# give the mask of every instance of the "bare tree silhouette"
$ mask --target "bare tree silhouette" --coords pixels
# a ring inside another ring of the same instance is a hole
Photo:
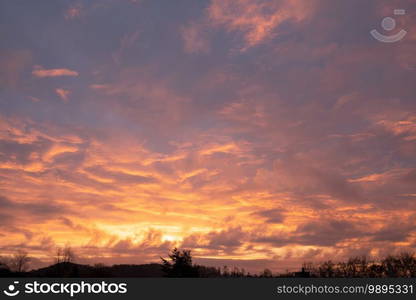
[[[9,265],[9,261],[8,258],[1,256],[0,257],[0,269],[3,270],[8,270],[10,269]]]
[[[29,266],[30,258],[28,255],[28,253],[22,250],[19,250],[11,257],[9,266],[12,271],[19,273],[26,272]]]
[[[370,260],[365,256],[357,257],[353,257],[344,262],[335,263],[329,260],[315,266],[311,265],[309,269],[310,274],[315,277],[344,277],[353,278],[362,277],[366,278],[369,277],[373,278],[388,277],[416,277],[416,257],[414,253],[404,252],[397,255],[389,255],[380,261],[374,261]]]
[[[400,267],[402,271],[402,276],[407,277],[416,277],[416,258],[414,254],[415,253],[404,252],[400,254],[398,258],[400,263]]]
[[[74,264],[76,259],[76,255],[72,248],[68,244],[63,247],[58,247],[56,250],[55,257],[54,257],[56,265],[55,272],[54,276],[61,277],[79,277],[79,270],[78,265]]]
[[[56,264],[49,267],[31,271],[27,274],[36,274],[41,277],[81,277],[85,276],[110,277],[114,275],[126,277],[144,277],[148,276],[153,277],[165,276],[170,277],[274,277],[287,277],[356,278],[416,277],[416,257],[414,253],[404,252],[399,254],[389,255],[382,259],[372,260],[365,256],[359,256],[350,258],[346,261],[335,262],[330,260],[319,263],[303,263],[301,272],[288,272],[277,275],[267,268],[261,273],[252,275],[244,270],[236,267],[230,268],[226,266],[219,268],[193,264],[191,250],[180,250],[175,248],[169,252],[167,259],[161,257],[162,264],[136,265],[120,265],[106,266],[100,263],[93,266],[75,264],[76,255],[71,247],[67,245],[56,249],[54,257]],[[30,258],[25,251],[20,250],[12,255],[0,256],[0,277],[24,276],[29,268]]]
[[[414,253],[404,252],[396,256],[388,255],[382,262],[382,266],[387,277],[416,277],[416,258]]]
[[[71,247],[68,245],[64,246],[66,247],[58,247],[56,251],[55,259],[55,263],[59,264],[60,263],[71,263],[75,262],[75,254]]]

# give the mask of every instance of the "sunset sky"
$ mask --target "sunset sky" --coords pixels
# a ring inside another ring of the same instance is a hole
[[[226,0],[48,1],[18,1],[0,1],[0,257],[22,248],[33,257],[32,268],[49,264],[57,247],[70,243],[82,263],[135,263],[156,262],[174,246],[193,250],[196,262],[216,266],[237,266],[256,272],[267,267],[275,271],[299,268],[304,261],[336,260],[364,254],[374,257],[416,248],[416,1],[352,0],[344,1],[322,0],[292,1]],[[381,20],[388,15],[395,18],[397,26],[393,33],[403,29],[409,32],[401,42],[387,44],[376,41],[369,33],[372,28],[389,35],[381,26]],[[404,16],[393,16],[395,8],[406,9]]]

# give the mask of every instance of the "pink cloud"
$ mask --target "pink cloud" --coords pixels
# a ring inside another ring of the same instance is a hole
[[[36,77],[42,78],[47,77],[51,77],[70,76],[78,76],[79,74],[78,72],[68,69],[64,68],[52,69],[44,69],[40,66],[35,66],[32,72],[32,74]]]
[[[68,97],[70,93],[70,91],[62,88],[57,88],[55,91],[58,96],[65,102],[67,102],[68,101]]]
[[[81,16],[82,12],[82,5],[80,4],[74,4],[76,5],[71,5],[71,7],[70,7],[66,10],[65,15],[64,14],[65,19],[69,20],[73,19],[78,18]]]
[[[246,48],[254,46],[263,42],[275,34],[275,30],[285,21],[290,20],[296,22],[300,22],[306,19],[311,13],[314,6],[314,1],[300,2],[286,1],[254,1],[244,0],[232,1],[213,0],[208,9],[209,18],[213,24],[225,27],[227,31],[234,32],[239,32],[243,34],[246,45]]]

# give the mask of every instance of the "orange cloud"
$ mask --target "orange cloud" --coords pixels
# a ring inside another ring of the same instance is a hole
[[[7,145],[2,151],[8,161],[0,165],[0,174],[3,180],[0,215],[7,214],[9,218],[0,219],[0,242],[4,245],[24,243],[31,254],[47,262],[54,247],[70,242],[83,259],[90,262],[129,263],[155,261],[173,246],[192,247],[197,261],[215,258],[222,262],[228,259],[237,259],[240,267],[246,260],[275,260],[297,268],[302,257],[317,261],[328,256],[341,259],[349,255],[352,247],[359,241],[360,245],[376,252],[384,246],[386,239],[407,243],[411,240],[412,228],[406,227],[412,219],[401,211],[386,212],[367,203],[341,201],[352,196],[359,198],[361,191],[353,185],[363,185],[363,191],[374,195],[372,183],[385,194],[385,186],[412,182],[412,169],[392,171],[380,181],[381,176],[366,175],[347,181],[309,153],[265,165],[251,143],[227,139],[218,135],[192,137],[192,143],[179,144],[169,153],[160,153],[148,149],[126,133],[104,137],[93,136],[93,132],[82,131],[90,140],[84,140],[75,135],[74,128],[56,130],[23,120],[11,120],[4,118],[0,123],[0,146]],[[386,224],[386,213],[403,218],[399,235],[389,232],[390,224]],[[270,261],[258,262],[250,270],[270,265]],[[408,188],[401,187],[400,191],[412,195],[411,183]],[[74,131],[72,137],[64,133]],[[7,227],[1,227],[2,221],[7,223]],[[77,237],[68,241],[68,236]]]
[[[70,93],[70,91],[66,89],[60,88],[56,88],[58,89],[55,89],[56,94],[65,102],[69,101],[68,100],[68,97]]]
[[[43,160],[48,161],[52,161],[55,156],[67,153],[73,153],[78,151],[78,148],[75,146],[70,145],[54,144],[43,156]]]
[[[404,140],[409,141],[416,141],[416,116],[410,115],[407,116],[407,117],[401,120],[382,120],[378,121],[378,124],[383,126],[388,131],[393,133],[394,135],[403,137]]]
[[[63,68],[59,69],[44,69],[40,66],[35,66],[32,72],[32,74],[36,77],[42,78],[47,77],[56,77],[67,76],[71,76],[75,77],[79,75],[78,72],[68,69]]]
[[[71,102],[65,111],[58,105],[48,105],[47,82],[33,82],[31,77],[79,76],[74,70],[34,68],[28,51],[0,53],[0,86],[19,88],[2,99],[5,112],[0,118],[0,254],[11,253],[19,244],[36,257],[46,262],[56,246],[70,243],[87,262],[128,263],[158,261],[172,246],[193,247],[196,262],[221,265],[230,263],[256,270],[262,267],[299,267],[304,260],[344,259],[357,254],[379,255],[416,246],[415,184],[416,172],[413,163],[416,151],[416,139],[412,74],[414,67],[413,34],[393,47],[386,47],[355,31],[368,25],[367,11],[357,11],[355,6],[339,2],[316,9],[314,0],[304,2],[245,0],[225,1],[213,0],[197,14],[204,17],[187,21],[183,16],[157,24],[156,32],[168,26],[177,31],[185,53],[207,54],[204,60],[187,59],[176,45],[152,51],[152,46],[165,44],[152,34],[141,35],[135,28],[112,30],[104,44],[99,33],[91,35],[99,40],[72,47],[75,57],[95,56],[87,66],[79,64],[91,76],[73,86],[57,85],[52,90],[62,101],[68,101],[72,92],[83,97],[82,103]],[[67,13],[67,20],[74,20],[83,14],[81,7],[73,6]],[[261,45],[254,53],[230,53],[224,46],[244,50]],[[66,61],[68,53],[54,51],[53,60]],[[63,22],[66,32],[86,25]],[[36,96],[43,100],[36,104],[21,99]],[[350,26],[351,18],[338,16],[354,16],[358,26]],[[120,11],[133,6],[122,4]],[[103,29],[104,24],[88,29]]]

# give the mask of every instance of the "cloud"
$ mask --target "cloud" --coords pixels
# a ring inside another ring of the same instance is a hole
[[[390,222],[374,233],[372,239],[375,242],[394,242],[403,243],[407,242],[410,237],[416,232],[416,226],[414,223],[414,216],[411,220],[407,220],[404,222],[401,220],[395,220],[395,222]]]
[[[56,88],[58,89],[55,89],[56,94],[65,102],[69,101],[68,100],[68,98],[71,92],[69,91],[71,90],[60,88]]]
[[[37,203],[33,202],[29,202],[29,203],[13,201],[3,196],[0,196],[0,206],[5,213],[6,211],[8,215],[17,217],[21,219],[24,215],[25,216],[29,217],[32,221],[35,220],[38,222],[45,222],[50,218],[54,218],[61,214],[68,213],[71,211],[66,207],[55,203],[47,202],[39,202]]]
[[[357,0],[343,1],[227,1],[214,1],[178,4],[174,10],[160,10],[157,3],[150,1],[141,10],[125,1],[77,6],[52,28],[48,18],[29,19],[33,26],[24,26],[29,20],[12,4],[4,5],[7,17],[3,29],[5,44],[19,50],[1,50],[0,182],[5,201],[1,202],[0,243],[4,252],[23,247],[39,258],[48,257],[48,247],[70,242],[88,262],[125,263],[157,261],[172,245],[193,248],[196,260],[243,265],[257,271],[258,267],[298,268],[304,260],[344,259],[351,255],[366,253],[374,256],[407,248],[415,250],[415,158],[414,44],[412,2],[405,0],[409,17],[397,19],[399,28],[408,29],[409,35],[391,48],[372,40],[365,28],[373,28],[393,10],[378,11],[379,4]],[[43,14],[61,17],[70,6],[48,6]],[[72,66],[68,69],[49,69],[33,66],[32,55],[45,66]],[[124,20],[114,25],[106,22],[116,10]],[[39,49],[39,41],[30,38],[39,34],[48,48]],[[83,70],[83,80],[76,80],[81,74],[74,70]],[[29,97],[42,99],[34,104]],[[68,101],[75,96],[83,101]],[[67,103],[64,108],[56,97]]]
[[[152,183],[156,181],[154,178],[150,177],[142,176],[134,174],[129,174],[122,171],[116,171],[108,170],[101,166],[93,166],[85,169],[87,171],[99,177],[113,180],[116,182],[121,182],[131,184],[133,184]]]
[[[0,139],[0,162],[11,162],[23,165],[29,164],[31,162],[38,156],[33,153],[42,153],[48,149],[51,145],[50,141],[44,139],[40,139],[31,143],[23,143],[6,139]]]
[[[292,1],[267,1],[257,0],[255,1],[241,0],[230,2],[218,0],[212,0],[208,10],[209,18],[213,24],[220,26],[224,26],[227,31],[234,32],[240,32],[244,37],[246,48],[252,47],[261,43],[270,38],[276,34],[276,29],[286,21],[300,22],[306,19],[312,11],[313,5],[313,1],[308,1],[308,3],[295,3]]]
[[[110,257],[120,257],[116,261],[116,263],[126,264],[130,264],[148,262],[159,262],[161,257],[165,257],[174,246],[172,242],[163,240],[163,235],[161,231],[151,228],[150,229],[138,232],[136,238],[128,238],[120,239],[116,237],[106,237],[109,238],[105,244],[98,246],[95,244],[90,244],[80,248],[77,248],[78,253],[85,256],[96,252],[96,257],[105,264]],[[90,259],[86,259],[86,261],[94,261]]]
[[[56,143],[43,155],[42,159],[46,161],[51,161],[57,156],[59,156],[66,153],[71,153],[78,152],[78,147],[77,147],[73,145],[64,144],[60,144]]]
[[[64,15],[65,19],[70,20],[78,18],[82,15],[83,11],[83,7],[81,3],[75,3],[77,4],[73,4],[66,10]]]
[[[332,219],[324,218],[325,219],[307,222],[299,225],[295,231],[291,232],[277,232],[271,235],[264,235],[260,234],[254,241],[258,243],[269,243],[275,246],[280,247],[291,245],[318,246],[336,246],[337,244],[349,239],[356,238],[361,238],[367,235],[366,230],[362,230],[354,223],[350,221]]]
[[[184,48],[185,52],[190,53],[210,53],[210,44],[209,40],[207,36],[208,35],[207,31],[208,25],[195,22],[192,22],[187,25],[181,28],[181,34],[184,44]]]
[[[378,121],[378,124],[382,126],[388,131],[394,134],[394,135],[403,137],[404,140],[409,141],[415,141],[416,139],[416,115],[412,115],[410,114],[406,116],[402,116],[402,119],[390,120],[382,120]]]
[[[170,132],[179,126],[185,126],[194,116],[189,112],[193,109],[192,100],[189,96],[185,96],[178,92],[169,85],[169,81],[161,77],[155,75],[153,70],[148,70],[131,68],[122,73],[113,83],[107,84],[103,83],[90,85],[90,87],[100,95],[103,101],[110,107],[124,118],[128,119],[135,123],[139,121],[145,126],[150,126],[161,135],[169,135]],[[154,123],[155,118],[162,118],[165,122]]]
[[[44,69],[43,67],[39,66],[35,66],[32,72],[32,75],[39,78],[51,77],[55,77],[68,76],[75,77],[79,75],[78,72],[68,69],[64,68],[52,69]]]
[[[253,213],[253,215],[261,217],[265,219],[267,223],[274,223],[276,224],[283,223],[283,222],[285,218],[284,213],[285,211],[282,209],[269,209],[267,210],[263,210]]]
[[[233,253],[238,247],[242,246],[245,240],[247,240],[248,236],[247,232],[245,232],[239,227],[232,227],[224,230],[216,231],[212,231],[205,234],[194,234],[189,236],[184,239],[181,246],[185,248],[197,249],[200,248],[211,250],[218,250],[223,251],[228,254]]]
[[[340,242],[346,239],[355,238],[359,238],[366,235],[366,231],[360,230],[356,223],[352,223],[351,221],[339,220],[333,220],[327,220],[312,222],[304,224],[297,228],[296,233],[299,243],[306,245],[321,245],[328,246],[335,245]]]

